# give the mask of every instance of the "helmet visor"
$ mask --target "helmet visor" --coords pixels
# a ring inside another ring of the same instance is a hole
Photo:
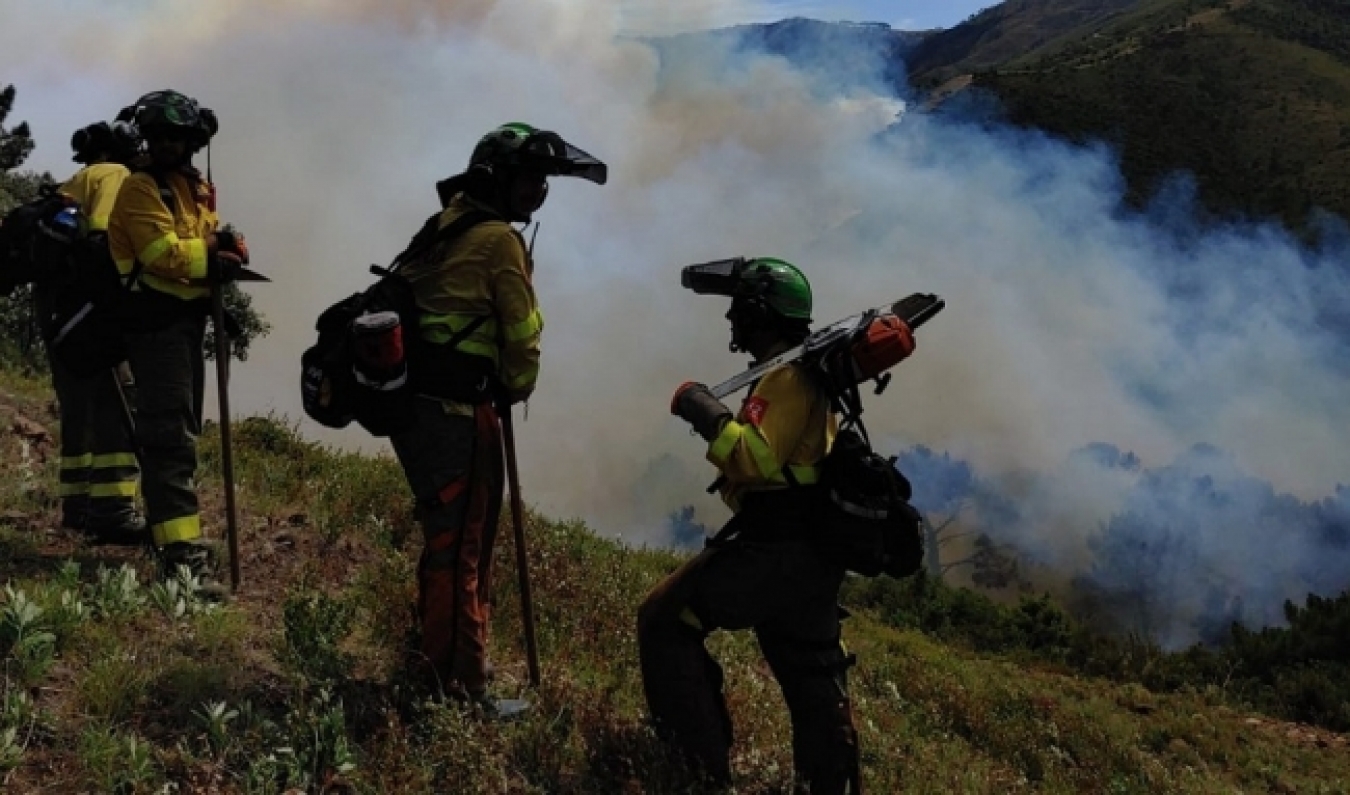
[[[607,166],[592,155],[565,141],[558,134],[548,131],[537,131],[522,145],[519,157],[521,167],[537,171],[548,176],[561,176],[581,178],[603,186],[607,181]]]
[[[690,265],[683,268],[681,274],[681,286],[698,294],[707,294],[733,297],[744,292],[740,277],[741,272],[746,262],[745,258],[738,257]]]

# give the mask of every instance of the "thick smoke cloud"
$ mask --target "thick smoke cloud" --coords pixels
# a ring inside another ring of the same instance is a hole
[[[1345,305],[1344,250],[1306,253],[1277,231],[1256,225],[1196,232],[1186,203],[1160,203],[1148,217],[1120,213],[1120,175],[1109,150],[1068,148],[1033,134],[1001,132],[909,113],[872,78],[797,70],[782,58],[728,51],[720,45],[664,64],[651,46],[618,35],[625,27],[618,0],[354,3],[67,3],[57,8],[9,1],[0,6],[0,74],[21,90],[17,117],[31,121],[40,144],[34,163],[61,172],[67,133],[150,90],[171,86],[196,96],[219,113],[223,127],[211,154],[224,216],[248,232],[256,259],[277,281],[252,291],[276,329],[237,375],[238,412],[275,411],[299,419],[297,360],[320,308],[367,283],[366,264],[387,261],[435,205],[432,182],[460,169],[479,134],[505,120],[524,120],[556,130],[611,164],[609,186],[555,180],[537,243],[537,284],[546,317],[543,378],[519,434],[526,499],[552,515],[587,518],[601,533],[664,543],[671,512],[694,503],[697,521],[715,526],[724,512],[702,493],[710,474],[699,442],[665,412],[671,390],[685,379],[720,381],[745,363],[727,352],[723,302],[679,290],[679,265],[739,254],[780,256],[801,265],[815,281],[817,320],[828,320],[917,291],[942,292],[950,308],[921,333],[919,350],[883,397],[869,399],[869,424],[893,445],[921,443],[972,462],[983,475],[1023,484],[1062,465],[1069,453],[1093,441],[1115,444],[1153,465],[1172,461],[1195,443],[1215,444],[1249,473],[1304,499],[1330,495],[1350,470],[1345,340],[1328,330],[1328,306]],[[1070,488],[1027,534],[1080,565],[1087,561],[1086,537],[1123,506],[1119,490]],[[371,444],[354,432],[320,437],[344,444]],[[822,84],[848,87],[843,94],[822,94]]]

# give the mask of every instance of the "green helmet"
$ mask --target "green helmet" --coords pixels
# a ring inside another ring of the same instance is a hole
[[[700,294],[712,294],[728,296],[737,299],[757,300],[783,319],[811,323],[812,295],[809,281],[797,267],[781,259],[762,257],[753,259],[737,258],[687,266],[682,271],[682,285]]]
[[[756,258],[749,261],[741,277],[742,281],[749,281],[759,289],[757,296],[779,315],[787,319],[811,322],[812,294],[809,281],[797,267],[783,260],[772,258]]]
[[[151,137],[155,129],[176,128],[187,132],[190,139],[199,146],[205,145],[218,130],[218,124],[215,114],[209,109],[201,108],[196,101],[176,91],[162,90],[144,95],[120,114],[118,119],[129,115],[128,121],[133,121],[144,136]]]
[[[550,176],[574,176],[602,185],[607,181],[607,169],[604,163],[563,140],[557,133],[538,129],[526,123],[512,122],[500,126],[483,136],[476,145],[470,157],[469,168],[486,167],[492,170],[509,170],[517,168],[528,168]]]
[[[531,125],[516,122],[499,126],[482,137],[474,148],[468,166],[510,167],[520,165],[523,145],[539,131]]]

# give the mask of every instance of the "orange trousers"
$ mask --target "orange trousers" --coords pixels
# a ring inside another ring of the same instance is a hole
[[[489,671],[488,638],[491,607],[492,558],[504,487],[503,447],[498,416],[491,403],[478,405],[472,417],[448,412],[440,399],[417,398],[413,427],[390,438],[417,502],[417,515],[424,534],[424,546],[418,568],[418,618],[420,625],[420,652],[437,685],[447,692],[477,693],[485,690]]]

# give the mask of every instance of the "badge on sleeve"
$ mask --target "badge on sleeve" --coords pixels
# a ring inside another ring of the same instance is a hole
[[[743,408],[743,414],[746,420],[755,427],[759,427],[769,407],[769,402],[760,396],[753,396],[747,400]]]

